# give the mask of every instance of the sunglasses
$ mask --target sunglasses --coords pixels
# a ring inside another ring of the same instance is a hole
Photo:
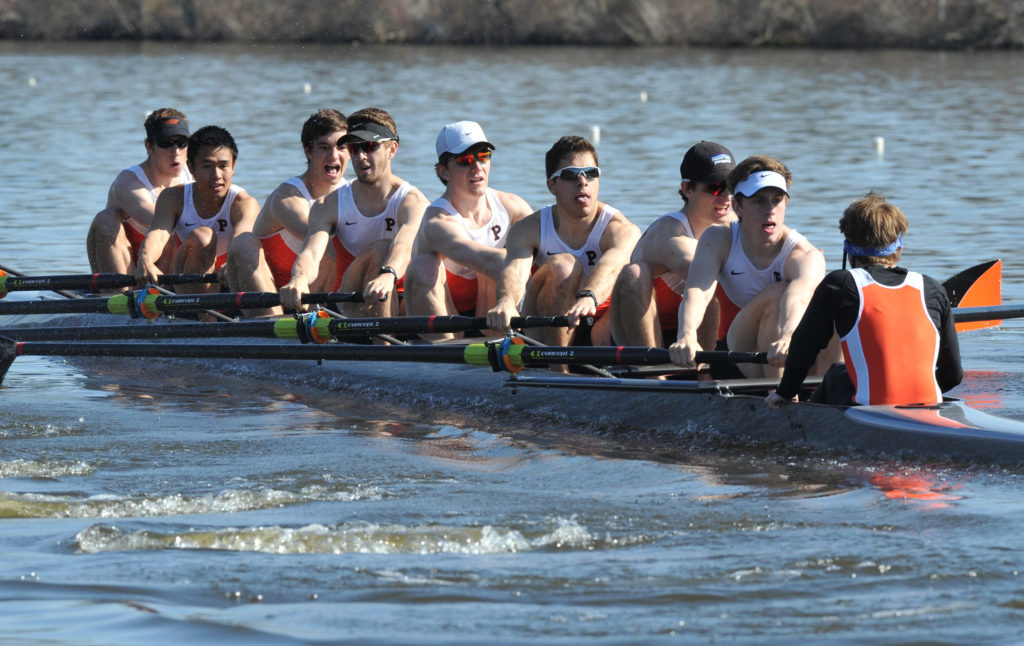
[[[570,166],[556,171],[549,176],[549,180],[559,178],[566,181],[577,181],[580,175],[583,175],[587,181],[593,181],[600,177],[600,168],[595,166],[582,167]]]
[[[176,139],[166,139],[154,140],[154,143],[157,147],[165,149],[173,147],[177,147],[179,149],[187,148],[188,144],[188,140],[184,138],[178,138]]]
[[[354,142],[346,143],[345,146],[349,153],[354,156],[359,153],[371,154],[377,151],[381,146],[383,141],[390,141],[388,140],[384,140],[380,141],[374,141]]]
[[[481,163],[485,163],[489,161],[493,152],[489,150],[484,150],[474,153],[468,153],[453,157],[456,164],[460,166],[469,166],[476,161]]]
[[[697,184],[701,191],[716,197],[724,193],[728,193],[727,181],[721,181],[714,184],[699,182]]]

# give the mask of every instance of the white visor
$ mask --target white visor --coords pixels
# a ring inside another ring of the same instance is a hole
[[[746,197],[750,197],[756,194],[760,190],[767,187],[774,187],[779,189],[789,195],[785,177],[776,171],[757,171],[735,186],[734,193]]]

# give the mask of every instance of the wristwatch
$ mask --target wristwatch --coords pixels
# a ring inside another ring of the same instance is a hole
[[[579,299],[586,297],[593,299],[596,308],[600,305],[596,296],[593,291],[589,290],[582,290],[576,293],[576,298]]]

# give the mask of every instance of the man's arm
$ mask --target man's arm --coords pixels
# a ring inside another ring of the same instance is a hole
[[[947,392],[961,383],[963,378],[963,372],[957,334],[950,304],[945,290],[939,283],[934,283],[934,287],[939,303],[941,325],[939,329],[939,350],[936,362],[936,380],[942,392]]]
[[[230,216],[233,231],[232,238],[235,238],[241,234],[251,232],[256,219],[260,211],[260,207],[257,200],[244,191],[240,191],[231,205]]]
[[[570,329],[576,327],[581,317],[596,315],[597,307],[610,297],[614,284],[623,267],[628,263],[633,250],[641,235],[639,228],[619,212],[609,222],[601,238],[600,244],[602,252],[592,271],[580,281],[579,291],[591,291],[594,295],[594,299],[587,295],[576,299],[566,313]]]
[[[505,249],[505,264],[498,278],[496,304],[487,314],[488,328],[507,333],[510,329],[511,318],[519,314],[518,308],[523,299],[526,283],[529,277],[534,258],[534,252],[539,247],[540,231],[540,216],[537,212],[511,226]]]
[[[410,262],[413,245],[425,211],[429,203],[419,190],[413,189],[404,198],[397,212],[398,228],[383,264],[394,269],[398,276],[404,276]],[[366,283],[363,294],[367,304],[386,300],[394,291],[397,278],[389,272],[383,272]]]
[[[316,278],[319,272],[320,263],[335,230],[336,222],[336,202],[329,200],[315,202],[309,212],[309,229],[302,248],[292,268],[292,279],[279,290],[282,305],[286,310],[305,311],[309,308],[301,302],[301,298],[310,291],[310,282]]]
[[[673,218],[663,218],[647,229],[636,246],[631,258],[632,262],[644,261],[656,276],[666,271],[671,271],[686,279],[696,250],[697,240],[686,235],[684,226]]]
[[[782,336],[768,348],[768,360],[771,365],[784,368],[792,336],[802,317],[815,290],[825,276],[825,261],[822,253],[808,243],[803,243],[792,251],[784,266],[784,278],[790,282],[783,293],[780,303],[779,322]]]
[[[717,278],[731,249],[732,238],[731,227],[723,225],[715,225],[706,230],[697,243],[693,259],[690,264],[684,294],[679,307],[679,329],[677,339],[669,348],[671,361],[685,367],[695,367],[696,352],[703,349],[699,343],[697,333],[717,286]]]
[[[133,172],[124,169],[115,179],[108,192],[107,208],[119,214],[121,218],[130,217],[147,227],[151,227],[155,211],[155,204],[151,199],[150,191],[138,178]]]
[[[163,272],[157,267],[157,263],[171,237],[182,211],[184,195],[184,189],[180,187],[173,187],[164,190],[159,196],[156,205],[149,232],[146,236],[140,249],[138,262],[135,275],[138,285],[151,284],[156,284]]]
[[[425,217],[420,234],[420,249],[425,252],[438,254],[468,267],[497,281],[504,267],[505,249],[488,246],[470,238],[458,221],[462,216],[453,216],[432,206]]]

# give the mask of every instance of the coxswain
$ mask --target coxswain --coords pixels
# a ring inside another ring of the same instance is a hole
[[[817,288],[801,321],[794,333],[783,376],[777,390],[769,394],[765,402],[774,409],[796,398],[811,364],[836,331],[840,337],[845,362],[832,365],[811,400],[835,405],[868,404],[910,405],[939,403],[943,393],[960,384],[963,374],[951,304],[943,286],[930,277],[898,266],[909,223],[902,211],[879,194],[871,193],[849,205],[839,222],[839,229],[844,235],[844,254],[852,268],[832,271]]]

